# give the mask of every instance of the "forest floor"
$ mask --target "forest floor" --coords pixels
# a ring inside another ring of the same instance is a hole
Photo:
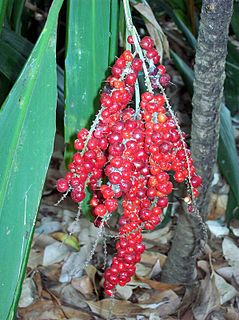
[[[194,288],[181,285],[168,285],[160,282],[160,274],[175,231],[176,217],[172,217],[167,225],[163,228],[144,234],[143,239],[147,249],[143,254],[141,262],[137,266],[137,271],[131,282],[124,287],[119,287],[114,299],[105,297],[103,293],[102,278],[104,265],[110,263],[114,252],[114,240],[101,240],[96,249],[93,258],[89,261],[91,249],[98,236],[99,230],[85,218],[81,216],[79,221],[75,221],[77,206],[68,198],[64,199],[59,205],[55,206],[61,196],[55,189],[56,180],[65,173],[63,157],[64,144],[61,135],[56,135],[55,147],[47,177],[40,207],[26,275],[18,310],[18,319],[30,320],[75,319],[87,320],[94,319],[126,319],[149,320],[169,319],[191,320],[218,319],[235,320],[239,319],[239,221],[232,221],[229,227],[224,222],[224,217],[227,200],[228,186],[221,180],[220,175],[216,172],[211,200],[209,221],[207,221],[209,240],[204,253],[198,260],[197,265],[198,276]],[[84,271],[82,268],[88,264]]]

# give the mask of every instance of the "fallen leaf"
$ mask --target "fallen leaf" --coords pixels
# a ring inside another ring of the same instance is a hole
[[[206,273],[206,278],[200,281],[200,286],[198,291],[198,295],[196,300],[193,304],[192,309],[195,320],[205,320],[210,312],[216,307],[220,305],[220,298],[219,293],[215,285],[215,283],[214,279],[211,279],[210,276],[209,267],[206,261],[199,261],[198,264],[200,262],[200,266]]]
[[[28,267],[32,269],[34,269],[40,265],[42,265],[43,257],[43,251],[42,249],[32,248],[31,247],[28,263]]]
[[[222,241],[222,246],[223,254],[225,258],[231,266],[238,267],[239,265],[239,249],[232,239],[228,238],[224,238],[223,243]]]
[[[134,287],[133,287],[129,285],[126,285],[122,287],[121,286],[117,286],[116,288],[117,292],[117,296],[119,295],[121,299],[128,300],[132,295]]]
[[[206,223],[212,235],[219,238],[225,236],[229,234],[229,229],[219,221],[217,220],[207,220]]]
[[[72,286],[78,291],[84,295],[87,299],[91,299],[94,298],[94,293],[93,295],[94,288],[92,283],[90,279],[87,275],[85,275],[80,278],[73,278],[71,282]]]
[[[140,276],[146,276],[150,273],[151,269],[151,267],[148,267],[141,263],[137,263],[136,268],[136,273]]]
[[[35,232],[33,239],[32,247],[37,248],[37,249],[40,248],[44,248],[49,245],[55,243],[55,241],[51,236],[44,234],[36,234]]]
[[[133,5],[139,12],[143,17],[145,21],[145,24],[151,37],[155,40],[156,47],[158,52],[161,57],[163,57],[163,52],[165,52],[167,57],[169,57],[169,45],[166,37],[162,29],[158,23],[150,6],[145,2],[143,3],[137,3]]]
[[[143,309],[136,304],[132,303],[128,301],[112,299],[102,299],[104,300],[96,301],[87,301],[88,304],[91,310],[95,313],[106,319],[110,319],[110,315],[112,317],[116,317],[116,319],[122,318],[126,318],[132,316],[144,315],[148,315],[153,311],[149,309]]]
[[[71,284],[65,286],[61,289],[59,297],[60,299],[60,300],[73,306],[79,307],[83,309],[87,307],[87,304],[83,295],[74,288],[73,287]]]
[[[141,256],[141,263],[143,263],[147,265],[154,266],[158,259],[159,260],[162,267],[166,260],[166,255],[164,255],[158,252],[149,251],[145,251]]]
[[[60,222],[56,221],[48,221],[50,222],[45,222],[41,224],[38,228],[36,228],[35,232],[38,234],[43,234],[41,233],[48,234],[61,230],[62,230],[62,226]]]
[[[225,318],[227,320],[239,320],[239,311],[234,309],[235,308],[230,307],[226,309]]]
[[[236,219],[232,219],[230,222],[230,228],[235,236],[238,237],[239,237],[239,221]]]
[[[60,273],[61,269],[61,265],[57,263],[47,266],[41,266],[37,269],[44,275],[44,277],[48,279],[48,282],[52,281],[53,282],[58,282],[59,280]]]
[[[97,272],[97,269],[92,265],[88,265],[85,269],[85,271],[87,275],[91,281],[94,287],[95,292],[98,297],[97,285],[96,287],[95,277]]]
[[[161,266],[160,261],[158,258],[152,269],[150,273],[149,274],[149,278],[154,278],[155,276],[159,276],[162,270]],[[138,275],[137,269],[136,272]]]
[[[83,275],[84,267],[86,261],[89,256],[89,247],[87,246],[83,246],[79,252],[75,252],[71,253],[69,257],[67,258],[62,267],[61,273],[59,281],[63,283],[66,282],[70,282],[72,278],[75,278],[80,277]]]
[[[37,290],[34,282],[32,278],[26,278],[23,283],[21,295],[19,302],[19,307],[22,308],[28,307],[30,305],[37,299]]]
[[[79,310],[65,306],[62,306],[62,311],[63,309],[65,316],[66,314],[67,319],[74,320],[93,320],[94,318],[89,313],[82,311],[84,310]]]
[[[178,309],[180,305],[181,301],[181,300],[175,292],[171,290],[167,290],[159,293],[153,293],[150,300],[148,300],[148,303],[141,303],[138,304],[143,308],[147,306],[149,307],[147,308],[154,309],[153,313],[151,309],[151,312],[158,316],[165,317],[175,313]]]
[[[69,254],[69,248],[63,244],[59,242],[54,242],[54,243],[47,246],[44,251],[43,262],[43,266],[47,266],[61,261],[65,259]]]
[[[81,250],[80,249],[80,245],[78,239],[74,235],[70,235],[66,233],[60,232],[56,232],[50,235],[57,240],[63,243],[68,246],[69,246],[77,251]]]
[[[140,276],[136,274],[135,274],[134,278],[139,281],[147,284],[153,289],[160,291],[171,290],[179,289],[181,286],[173,284],[164,283],[157,281],[145,278]]]
[[[217,290],[218,290],[220,299],[220,303],[223,304],[230,300],[238,294],[237,290],[231,285],[226,282],[223,278],[216,273],[214,271],[213,276]]]
[[[26,308],[19,308],[18,311],[19,317],[25,320],[36,320],[34,319],[41,320],[54,320],[65,319],[65,315],[61,307],[61,306],[55,304],[51,301],[49,301],[41,299],[34,304]]]

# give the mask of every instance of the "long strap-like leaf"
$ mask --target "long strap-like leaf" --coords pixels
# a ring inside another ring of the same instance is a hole
[[[55,52],[56,32],[56,22],[63,0],[54,0],[46,24],[24,68],[0,111],[0,148],[1,152],[0,161],[0,239],[1,246],[0,255],[0,319],[12,319],[16,308],[25,271],[26,263],[38,207],[44,182],[52,151],[55,131],[55,113],[57,97],[56,60]]]

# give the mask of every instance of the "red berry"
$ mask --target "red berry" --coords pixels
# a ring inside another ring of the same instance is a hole
[[[57,190],[62,193],[67,191],[69,187],[68,181],[65,179],[62,178],[58,180],[56,186]]]
[[[129,44],[134,44],[134,41],[132,36],[130,36],[132,35],[128,36],[127,41]]]
[[[140,42],[141,49],[142,48],[146,50],[150,50],[149,49],[153,48],[154,44],[154,42],[151,37],[147,36],[145,36]]]
[[[104,216],[107,212],[107,210],[105,206],[106,205],[100,204],[96,206],[94,210],[94,214],[97,216],[103,217],[101,216]]]

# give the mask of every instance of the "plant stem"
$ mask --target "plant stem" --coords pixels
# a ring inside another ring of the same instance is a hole
[[[129,32],[132,36],[134,41],[134,46],[135,44],[136,51],[139,55],[139,56],[143,63],[143,69],[145,76],[145,84],[149,92],[153,93],[153,90],[149,76],[143,53],[139,43],[139,36],[137,31],[133,24],[132,19],[130,7],[129,2],[129,0],[123,0],[126,24],[127,28]]]

